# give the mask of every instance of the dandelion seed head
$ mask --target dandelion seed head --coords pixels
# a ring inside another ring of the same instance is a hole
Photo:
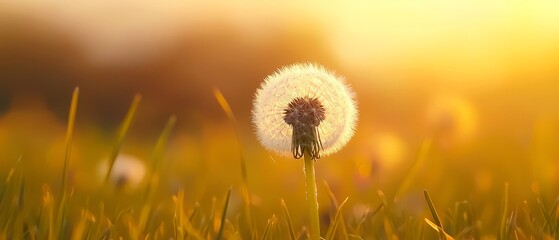
[[[143,180],[146,174],[146,168],[143,162],[139,159],[134,156],[125,154],[120,154],[116,159],[113,166],[109,180],[117,186],[120,187],[127,187],[131,189],[135,188],[139,186]],[[103,161],[99,168],[99,173],[101,178],[105,177],[108,171],[109,167],[108,161]]]
[[[296,149],[299,143],[303,147],[309,144],[313,145],[317,150],[315,158],[318,158],[318,150],[321,155],[329,155],[338,151],[346,144],[353,135],[358,115],[353,91],[347,86],[342,78],[320,66],[315,64],[304,63],[284,67],[266,78],[256,93],[252,115],[257,137],[264,147],[285,156],[291,156],[298,157],[302,156],[302,149]]]

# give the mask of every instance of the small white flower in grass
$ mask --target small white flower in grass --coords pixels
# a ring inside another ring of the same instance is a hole
[[[113,166],[109,180],[113,183],[118,187],[126,187],[131,189],[139,187],[143,180],[146,174],[146,168],[143,162],[139,159],[134,156],[126,154],[120,154],[116,159]],[[99,170],[99,173],[102,178],[104,178],[108,172],[109,164],[107,160],[106,160],[101,163]]]
[[[257,136],[263,146],[282,155],[291,155],[296,158],[302,157],[306,148],[313,159],[317,159],[322,155],[329,155],[338,151],[348,142],[353,135],[358,113],[353,91],[347,86],[342,78],[320,66],[315,64],[306,63],[288,66],[280,69],[275,73],[267,77],[256,93],[252,114]]]

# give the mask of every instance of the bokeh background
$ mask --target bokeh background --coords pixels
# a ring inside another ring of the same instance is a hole
[[[264,219],[279,211],[282,197],[291,208],[294,223],[302,226],[306,221],[304,186],[301,161],[281,157],[265,151],[257,142],[251,124],[251,107],[254,92],[265,77],[284,65],[307,61],[321,64],[343,76],[356,92],[360,117],[355,136],[341,152],[317,161],[320,200],[326,210],[329,203],[321,182],[326,180],[339,200],[349,196],[350,214],[361,215],[364,208],[377,206],[380,201],[376,190],[382,190],[391,199],[395,198],[405,213],[419,215],[427,213],[421,192],[428,189],[439,208],[446,209],[458,201],[469,200],[475,207],[480,219],[496,223],[504,184],[509,183],[512,204],[533,199],[533,191],[551,202],[559,193],[559,10],[558,1],[428,1],[261,2],[229,1],[171,1],[155,2],[133,1],[103,2],[35,1],[4,1],[0,3],[0,173],[5,174],[21,155],[19,165],[25,174],[30,192],[40,194],[42,185],[47,184],[57,192],[63,162],[66,121],[72,88],[80,86],[76,134],[70,166],[70,179],[76,190],[85,195],[101,187],[100,165],[111,153],[118,128],[136,92],[143,94],[137,116],[121,150],[148,164],[155,142],[169,116],[176,115],[178,122],[169,142],[162,165],[162,199],[184,188],[188,204],[211,202],[212,197],[223,197],[229,187],[233,186],[232,206],[242,207],[239,189],[241,181],[240,152],[246,158],[249,185],[256,214]],[[227,118],[214,96],[215,88],[222,92],[238,119],[234,122]],[[417,161],[423,145],[425,159]]]

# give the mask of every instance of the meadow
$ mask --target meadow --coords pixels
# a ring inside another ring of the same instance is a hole
[[[381,1],[341,3],[273,3],[173,1],[166,3],[67,3],[55,0],[45,5],[24,1],[0,3],[0,190],[0,239],[310,239],[311,225],[316,218],[309,213],[304,158],[298,159],[266,150],[254,121],[255,95],[265,78],[286,65],[309,62],[323,65],[343,78],[353,91],[358,115],[353,136],[344,146],[314,161],[319,209],[320,236],[325,239],[559,239],[559,67],[559,30],[558,4],[550,1],[485,3],[480,1],[460,2],[427,1],[423,3]]]

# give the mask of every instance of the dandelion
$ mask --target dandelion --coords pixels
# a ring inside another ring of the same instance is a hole
[[[345,146],[353,135],[357,116],[357,111],[353,92],[344,82],[342,78],[328,71],[321,66],[312,64],[297,64],[280,69],[275,73],[267,77],[261,87],[257,92],[254,100],[253,121],[256,128],[257,137],[264,147],[285,156],[291,155],[297,159],[302,157],[304,149],[309,148],[309,153],[313,159],[318,159],[321,155],[325,156],[335,153]]]
[[[132,189],[139,187],[143,180],[146,174],[146,169],[144,163],[139,159],[134,156],[125,154],[120,154],[115,161],[113,168],[109,177],[109,180],[117,186],[118,188],[125,187]],[[106,175],[109,167],[108,160],[101,163],[99,170],[99,174],[103,179]]]
[[[310,215],[310,239],[320,239],[319,215],[314,166],[315,160],[338,151],[345,145],[353,135],[357,116],[357,112],[354,94],[341,78],[321,66],[307,63],[288,66],[267,77],[255,95],[253,112],[253,122],[256,128],[257,137],[264,147],[285,156],[291,156],[296,159],[304,157],[304,167]]]

